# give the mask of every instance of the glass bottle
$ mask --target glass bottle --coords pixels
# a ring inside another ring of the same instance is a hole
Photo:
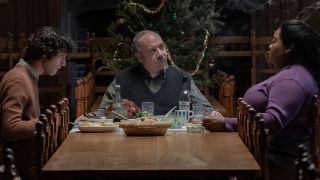
[[[189,77],[185,76],[183,78],[183,86],[182,90],[180,94],[179,101],[179,110],[190,110],[191,108],[191,99],[190,90],[188,88],[188,78]]]
[[[120,120],[125,118],[121,117],[122,114],[123,116],[127,117],[127,111],[123,105],[123,101],[121,97],[121,92],[120,85],[116,85],[115,94],[114,99],[113,97],[112,112],[112,116],[115,122],[116,121],[120,121]]]

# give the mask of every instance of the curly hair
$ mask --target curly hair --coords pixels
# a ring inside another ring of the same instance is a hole
[[[39,60],[44,56],[49,59],[57,55],[59,51],[65,52],[67,53],[72,51],[73,47],[71,39],[56,30],[55,30],[51,27],[46,26],[39,29],[33,34],[32,34],[28,40],[28,45],[26,48],[24,55],[24,60],[28,62],[32,61]]]

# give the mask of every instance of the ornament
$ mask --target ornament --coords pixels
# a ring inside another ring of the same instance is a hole
[[[173,20],[176,20],[177,18],[177,16],[175,12],[173,14]]]
[[[117,20],[116,23],[116,24],[120,25],[118,24],[123,24],[125,22],[124,18],[121,18]]]

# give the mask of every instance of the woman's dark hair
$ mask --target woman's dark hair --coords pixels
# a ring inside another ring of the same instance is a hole
[[[38,30],[33,34],[32,34],[28,40],[28,45],[26,48],[24,55],[24,60],[28,62],[41,59],[44,54],[48,59],[49,59],[57,55],[59,50],[60,51],[64,52],[68,52],[72,51],[72,43],[70,39],[59,32],[55,30],[51,27],[43,27]]]
[[[288,20],[281,25],[280,30],[280,38],[284,46],[289,49],[288,56],[290,60],[289,64],[300,64],[303,66],[312,74],[319,84],[320,78],[320,35],[315,31],[308,25],[301,21],[297,20]]]

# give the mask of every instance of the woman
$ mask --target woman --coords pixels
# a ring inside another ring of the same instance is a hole
[[[272,67],[281,69],[280,71],[266,80],[253,86],[247,90],[244,96],[245,101],[249,103],[255,110],[261,114],[269,130],[270,138],[268,150],[269,152],[269,161],[270,179],[295,179],[294,166],[294,161],[297,156],[297,145],[303,143],[309,145],[310,125],[308,115],[312,99],[315,94],[319,94],[320,66],[320,36],[306,24],[298,20],[290,20],[283,23],[280,28],[275,31],[272,42],[269,46],[269,63]],[[212,112],[210,117],[203,122],[206,129],[212,131],[236,131],[237,127],[237,118],[224,118],[219,112]]]

